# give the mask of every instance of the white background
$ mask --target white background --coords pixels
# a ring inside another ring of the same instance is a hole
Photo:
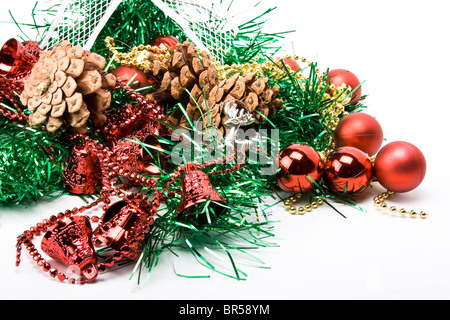
[[[237,281],[197,267],[193,274],[211,275],[210,279],[188,279],[177,276],[174,272],[187,273],[188,263],[165,254],[151,274],[150,281],[138,286],[135,278],[129,280],[130,268],[102,274],[95,283],[80,286],[56,281],[40,270],[25,251],[19,268],[15,268],[15,239],[20,233],[53,214],[83,204],[78,198],[62,198],[50,203],[41,203],[26,207],[0,208],[0,298],[7,299],[288,299],[450,299],[450,212],[448,204],[449,160],[449,62],[448,35],[450,30],[448,0],[419,1],[415,0],[377,1],[345,0],[290,1],[278,0],[275,5],[279,8],[268,17],[266,31],[297,30],[286,37],[286,53],[295,53],[318,63],[321,69],[347,68],[364,81],[363,94],[367,94],[368,113],[376,117],[382,125],[387,142],[398,140],[409,141],[421,149],[426,157],[428,166],[425,180],[417,189],[394,197],[391,202],[399,207],[426,211],[432,216],[425,220],[400,217],[381,212],[372,205],[372,197],[384,190],[376,184],[358,202],[365,212],[346,206],[338,206],[347,218],[343,218],[326,205],[304,216],[291,216],[281,205],[273,210],[273,220],[280,220],[275,226],[273,242],[279,247],[261,249],[257,254],[271,269],[243,268],[248,275],[247,281]],[[1,21],[11,21],[7,9],[11,9],[17,21],[29,21],[34,0],[2,2]],[[14,24],[1,24],[0,43],[19,34]],[[240,20],[255,16],[251,13]],[[266,0],[264,6],[273,6]]]

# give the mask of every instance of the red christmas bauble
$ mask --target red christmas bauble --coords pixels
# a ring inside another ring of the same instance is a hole
[[[126,84],[130,85],[130,87],[134,89],[149,86],[149,82],[148,78],[145,73],[138,69],[132,66],[122,65],[112,70],[111,73]]]
[[[418,187],[425,177],[426,171],[426,160],[422,152],[417,147],[410,143],[402,141],[396,141],[388,144],[381,149],[376,156],[374,165],[375,169],[375,174],[380,184],[387,189],[394,192],[405,192],[410,191]]]
[[[334,137],[336,148],[347,146],[355,147],[370,155],[375,155],[380,148],[383,142],[383,131],[381,126],[375,118],[368,114],[359,112],[350,114],[342,118],[339,122],[334,133]]]
[[[325,164],[323,179],[324,183],[328,190],[335,194],[348,195],[359,194],[366,190],[372,180],[373,174],[373,167],[370,159],[368,155],[359,149],[352,147],[343,147],[338,149],[329,155]]]
[[[307,145],[299,144],[292,144],[281,150],[277,159],[278,165],[280,170],[277,173],[276,180],[280,188],[285,191],[296,194],[299,193],[304,193],[312,189],[314,185],[321,177],[323,169],[322,159],[316,150]]]
[[[168,35],[162,35],[155,38],[151,41],[151,45],[159,47],[160,49],[164,49],[166,50],[170,48],[171,47],[174,49],[176,49],[177,45],[179,42],[175,37]]]
[[[339,88],[343,83],[351,87],[352,91],[356,89],[357,90],[353,92],[352,97],[350,104],[356,104],[362,95],[362,91],[359,80],[356,75],[349,71],[344,69],[337,69],[329,71],[328,76],[328,83],[333,85]]]
[[[283,62],[293,70],[293,71],[297,71],[301,69],[300,65],[299,64],[296,60],[292,59],[293,58],[289,59],[285,58],[284,60],[283,58]]]

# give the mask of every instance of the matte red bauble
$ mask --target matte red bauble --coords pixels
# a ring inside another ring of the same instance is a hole
[[[123,65],[116,68],[110,72],[118,79],[125,83],[130,85],[130,87],[134,89],[149,86],[149,82],[148,78],[145,73],[138,69],[130,66]]]
[[[356,89],[353,94],[351,99],[350,104],[356,104],[361,97],[362,93],[360,82],[356,75],[349,71],[344,69],[335,69],[328,72],[328,82],[339,88],[344,83],[352,88],[352,91]]]
[[[366,153],[354,147],[343,147],[338,149],[329,155],[326,162],[323,177],[324,183],[328,190],[335,194],[347,195],[358,194],[366,190],[372,180],[373,174],[373,167],[370,159]]]
[[[312,189],[315,183],[321,178],[323,167],[322,159],[316,150],[307,145],[299,144],[292,144],[281,150],[277,159],[278,164],[280,169],[276,176],[276,180],[280,188],[285,191],[296,194],[299,193],[304,193]]]
[[[381,126],[375,118],[368,114],[359,112],[350,114],[342,118],[339,122],[334,133],[334,137],[336,148],[347,146],[351,146],[357,148],[370,155],[375,155],[380,148],[383,142],[383,131]]]
[[[381,149],[377,155],[375,161],[375,174],[380,184],[387,189],[394,192],[408,192],[418,187],[425,177],[426,171],[426,160],[422,152],[417,147],[410,143],[402,141],[396,141],[388,144]]]
[[[171,47],[174,49],[176,49],[177,45],[179,42],[175,37],[168,35],[164,35],[166,36],[159,36],[155,38],[151,41],[151,45],[153,45],[159,47],[160,49],[164,49],[166,50],[170,48]]]
[[[285,58],[284,60],[283,58],[283,62],[293,70],[293,71],[297,71],[301,69],[300,65],[299,64],[296,60],[292,59],[293,58],[289,59]]]

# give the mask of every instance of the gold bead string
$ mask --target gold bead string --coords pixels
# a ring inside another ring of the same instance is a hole
[[[238,73],[243,74],[248,73],[257,72],[262,75],[266,74],[270,74],[271,79],[275,80],[275,81],[279,80],[285,76],[285,71],[280,60],[287,59],[299,60],[304,63],[308,63],[309,66],[311,66],[311,62],[307,61],[306,58],[295,56],[288,55],[281,58],[277,58],[272,61],[266,61],[262,63],[259,62],[259,58],[255,58],[252,62],[250,62],[239,64],[234,63],[230,65],[222,65],[216,62],[216,66],[218,70],[219,76],[222,79],[226,79],[233,75]],[[306,80],[305,76],[300,72],[293,72],[293,76],[299,80]],[[320,71],[317,67],[315,71],[318,75]],[[274,68],[275,65],[278,68]]]
[[[153,55],[154,59],[161,61],[163,61],[170,58],[171,55],[169,51],[164,49],[159,48],[158,46],[146,45],[141,44],[132,48],[130,52],[124,53],[118,51],[115,46],[114,39],[111,37],[106,37],[104,41],[106,46],[110,53],[114,62],[118,64],[122,64],[126,65],[133,66],[145,72],[151,70],[154,63],[148,59],[148,55]]]
[[[311,212],[312,210],[317,208],[324,203],[323,199],[322,198],[318,198],[303,206],[296,207],[295,204],[300,200],[302,196],[301,194],[297,194],[290,197],[284,201],[284,207],[293,215],[303,215],[307,212]]]
[[[407,215],[409,213],[410,217],[414,218],[418,216],[422,219],[426,219],[430,215],[422,210],[419,214],[414,210],[407,211],[407,210],[403,208],[399,209],[398,210],[396,206],[390,206],[384,201],[394,194],[395,193],[391,191],[387,191],[377,196],[373,199],[375,206],[376,206],[384,210],[387,210],[393,214],[398,213],[403,216]]]

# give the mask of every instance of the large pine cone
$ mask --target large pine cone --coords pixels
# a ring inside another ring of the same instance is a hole
[[[179,43],[176,50],[171,49],[171,58],[161,63],[150,54],[149,59],[152,63],[151,76],[160,83],[160,88],[146,97],[150,100],[154,100],[161,104],[172,102],[181,102],[185,107],[189,120],[179,108],[168,117],[168,121],[175,127],[190,127],[189,122],[202,121],[203,129],[216,126],[223,134],[226,129],[223,124],[226,120],[226,116],[222,114],[223,102],[230,99],[239,99],[245,104],[249,112],[253,114],[256,123],[265,122],[267,116],[279,109],[284,107],[282,100],[276,98],[279,90],[278,86],[271,87],[267,84],[268,78],[258,78],[256,73],[249,73],[242,76],[237,74],[225,80],[221,80],[216,67],[208,53],[204,52],[200,55],[193,43],[187,41]]]
[[[71,127],[73,131],[80,133],[86,132],[87,120],[91,118],[95,126],[102,125],[106,120],[106,116],[102,113],[109,107],[111,100],[111,93],[106,89],[113,89],[117,80],[111,73],[103,76],[97,71],[104,69],[106,63],[105,59],[97,54],[84,51],[80,45],[72,47],[69,41],[63,41],[49,51],[42,52],[39,60],[33,68],[30,76],[25,83],[23,92],[20,97],[22,103],[32,112],[29,117],[29,123],[33,126],[45,125],[48,132],[55,132],[66,124]]]

